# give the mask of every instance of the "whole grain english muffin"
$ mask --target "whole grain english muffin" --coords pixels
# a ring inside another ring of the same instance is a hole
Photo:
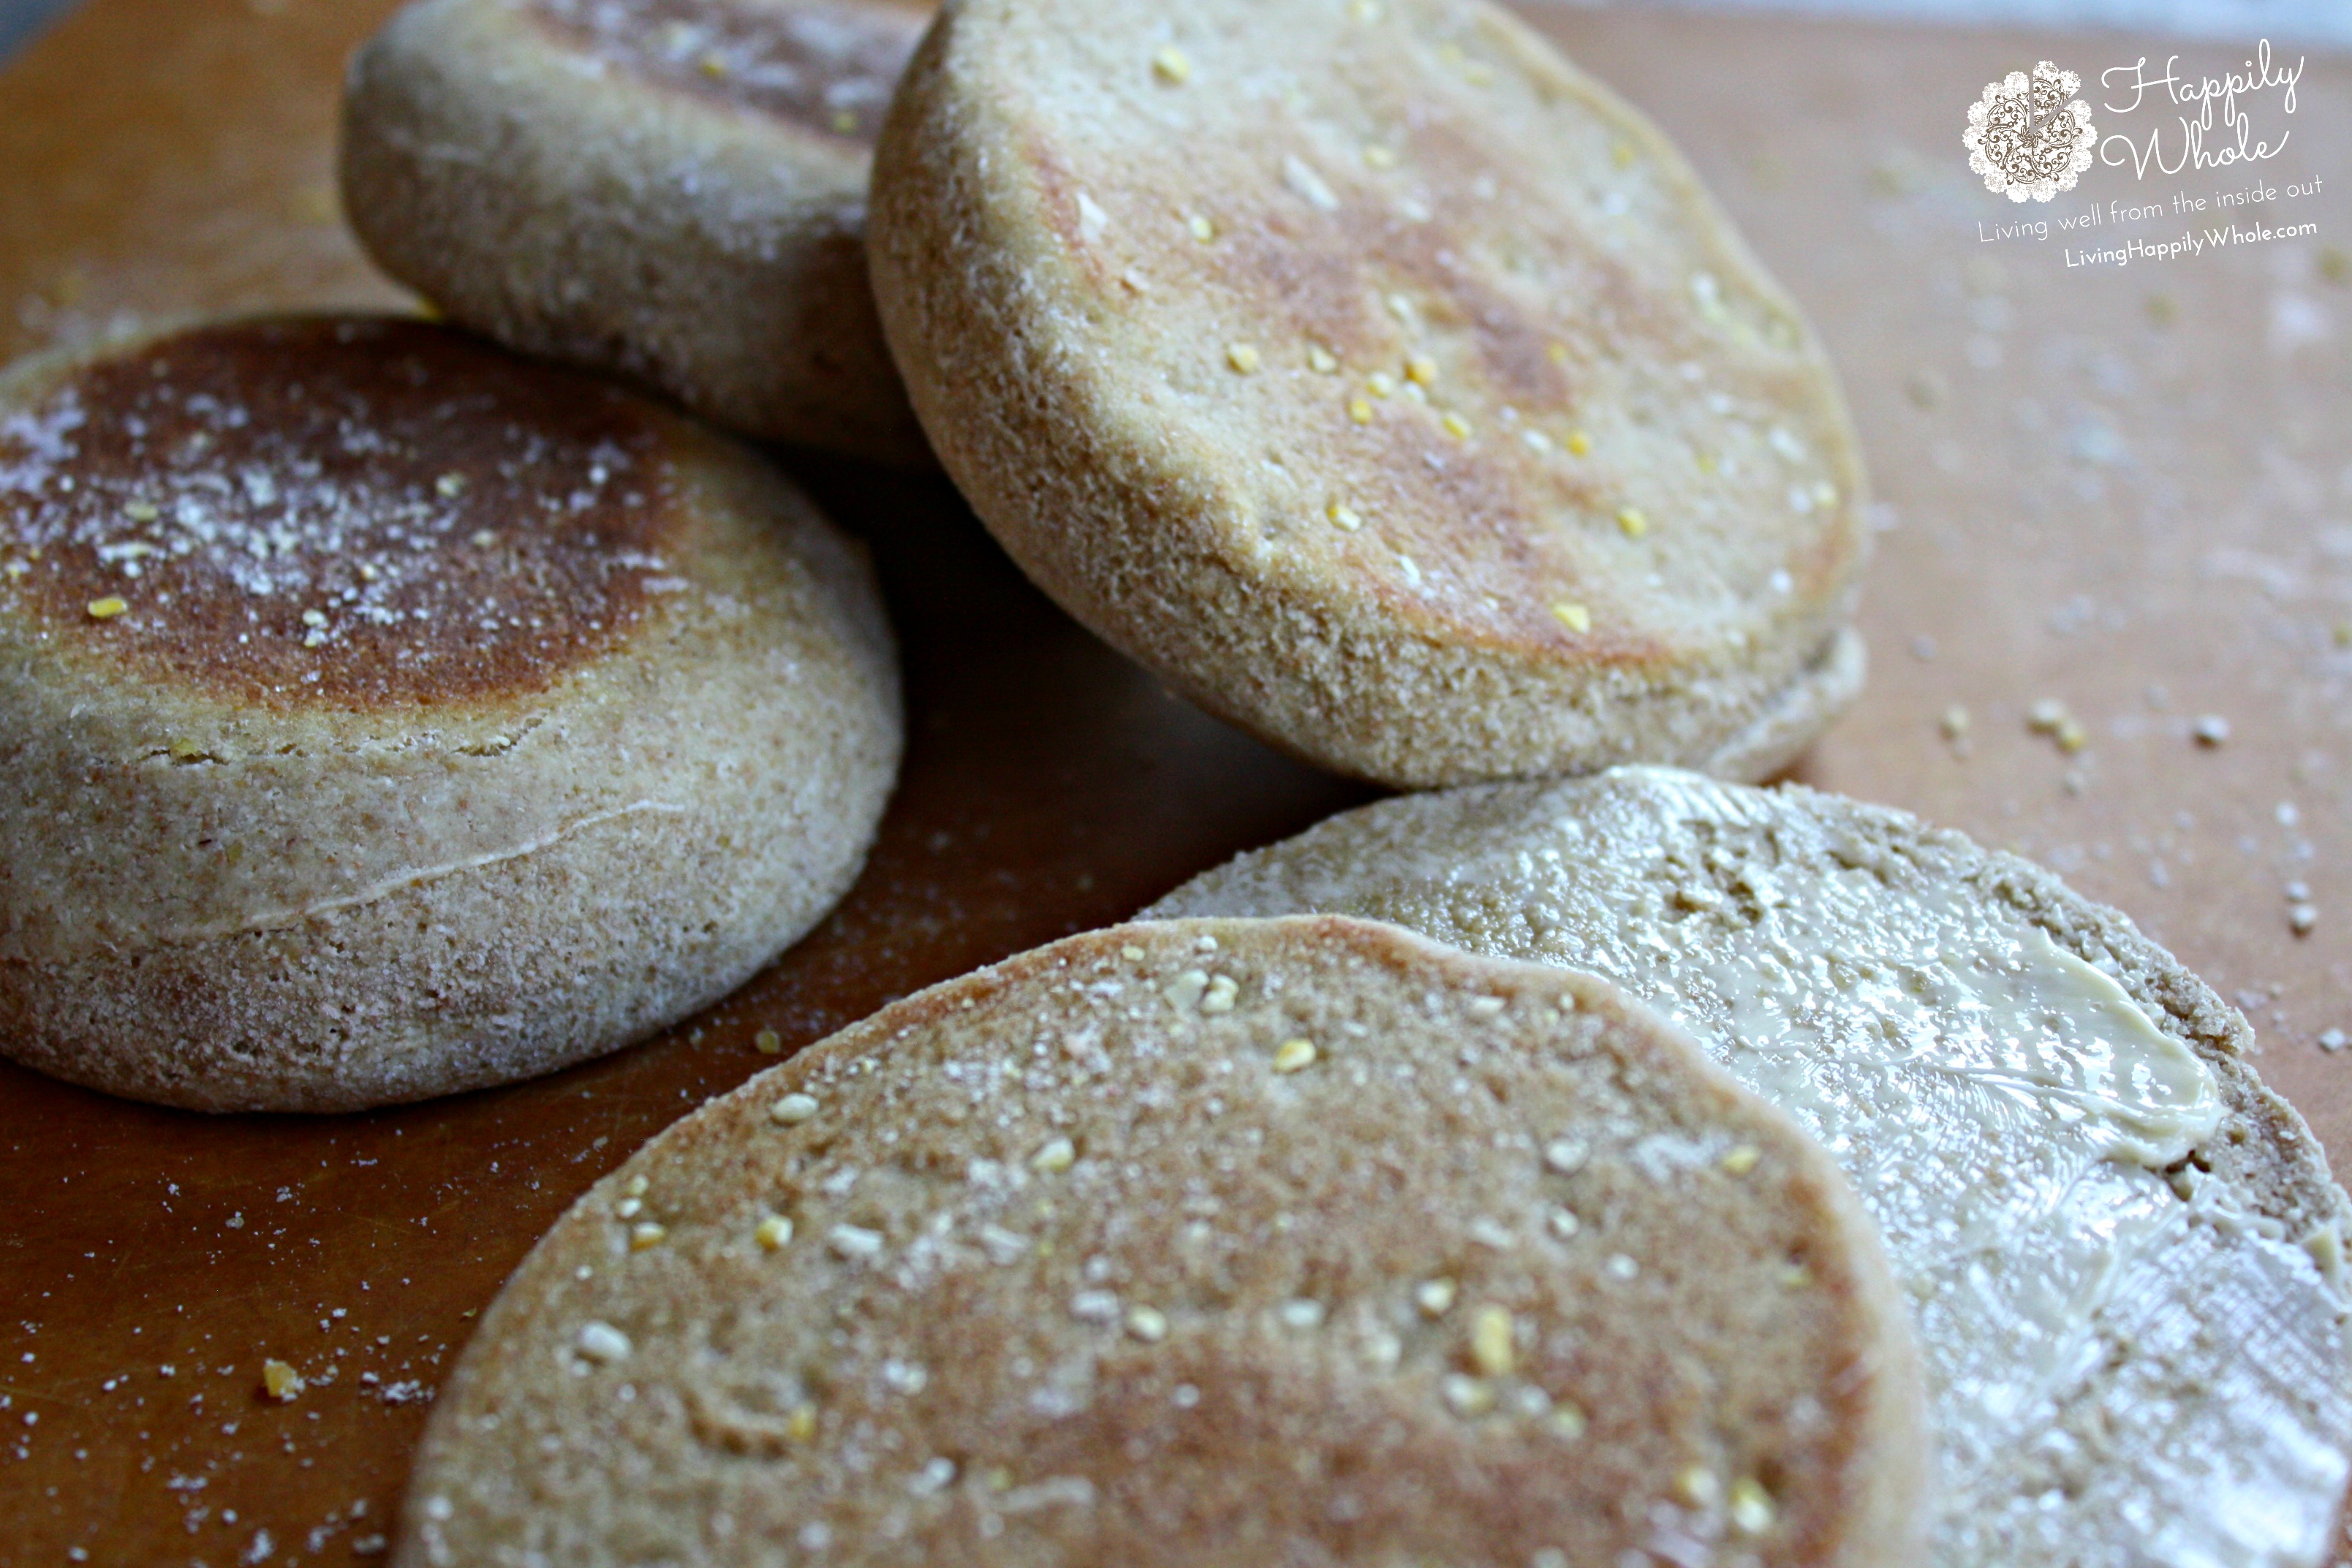
[[[924,0],[415,0],[356,54],[347,81],[341,158],[344,208],[377,263],[457,320],[526,351],[634,376],[721,424],[758,436],[905,463],[930,461],[876,322],[862,246],[871,144],[891,91],[929,11]]]
[[[983,519],[1026,571],[1076,617],[1209,709],[1308,759],[1395,786],[1422,787],[1650,759],[1759,778],[1785,763],[1848,703],[1862,680],[1862,644],[1848,624],[1864,551],[1860,465],[1838,386],[1810,331],[1671,147],[1645,120],[1504,12],[1475,0],[960,0],[946,6],[909,69],[877,148],[869,249],[885,329],[934,449]]]
[[[1662,1561],[1837,1568],[1915,1562],[1923,1462],[1916,1370],[1874,1240],[1822,1150],[1716,1071],[1681,1034],[1593,978],[1470,957],[1370,922],[1318,918],[1137,925],[1070,938],[908,998],[698,1111],[595,1186],[541,1241],[488,1313],[437,1405],[411,1483],[401,1565],[647,1563],[1025,1565],[1441,1563],[1493,1568]]]
[[[763,462],[636,397],[414,320],[299,317],[187,328],[17,368],[0,379],[0,1051],[54,1075],[131,1097],[205,1109],[338,1110],[403,1101],[545,1071],[639,1039],[734,988],[824,915],[856,874],[894,778],[901,734],[894,651],[866,557]]]
[[[1824,1142],[1880,1226],[1896,1277],[1913,1304],[1939,1461],[1933,1559],[1943,1568],[2303,1568],[2326,1561],[2352,1459],[2352,1360],[2347,1360],[2342,1270],[2347,1206],[2310,1130],[2243,1060],[2252,1038],[2243,1019],[2115,911],[2084,901],[2045,871],[1898,812],[1795,788],[1761,792],[1664,769],[1623,768],[1582,782],[1476,788],[1369,806],[1202,877],[1153,907],[1158,915],[1348,914],[1390,920],[1470,951],[1603,974],[1687,1027],[1727,1070]]]

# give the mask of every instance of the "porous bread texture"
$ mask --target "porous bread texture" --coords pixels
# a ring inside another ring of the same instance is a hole
[[[680,514],[664,546],[665,585],[629,632],[542,689],[367,707],[257,702],[110,663],[101,639],[57,637],[26,614],[0,617],[0,1052],[56,1077],[131,1098],[206,1111],[348,1111],[541,1074],[637,1040],[732,990],[819,921],[856,879],[892,788],[902,742],[896,652],[866,555],[763,460],[669,413],[641,404],[658,432]],[[73,361],[23,366],[0,383],[0,409],[29,402]]]
[[[1472,952],[1596,970],[1690,1026],[1713,1056],[1768,1098],[1790,1040],[1744,1038],[1717,993],[1742,928],[1864,887],[1881,890],[1813,932],[1826,950],[1776,946],[1796,995],[1878,955],[1867,924],[1899,925],[1909,904],[1973,910],[2018,932],[2034,928],[2112,978],[2165,1034],[2189,1047],[2218,1084],[2220,1124],[2167,1174],[2189,1218],[2167,1244],[2180,1261],[2168,1286],[2136,1270],[2126,1300],[2086,1292],[2094,1314],[2078,1344],[2023,1404],[1996,1408],[1974,1373],[2035,1354],[2002,1290],[1941,1271],[1957,1243],[1935,1228],[1962,1207],[1951,1177],[1969,1164],[1965,1147],[1932,1161],[1937,1134],[1884,1147],[1857,1117],[1833,1146],[1884,1233],[1929,1374],[1929,1419],[1941,1450],[1931,1556],[1943,1568],[2077,1568],[2083,1564],[2315,1563],[2326,1560],[2352,1439],[2352,1352],[2347,1352],[2342,1249],[2352,1211],[2310,1129],[2245,1061],[2253,1035],[2240,1014],[2116,911],[2083,899],[2049,871],[1899,812],[1790,785],[1759,791],[1661,768],[1622,768],[1582,780],[1479,787],[1379,801],[1209,872],[1150,906],[1144,917],[1275,916],[1318,910],[1391,921]],[[2026,1176],[1998,1144],[1977,1156],[1978,1182],[1997,1192]],[[2042,1243],[2020,1233],[1975,1239],[1991,1255],[2017,1260]],[[1978,1092],[1955,1046],[1943,1096],[1958,1107]],[[2235,1271],[2210,1272],[2210,1237],[2258,1257]],[[1900,1084],[1864,1077],[1848,1092],[1900,1100]],[[2271,1446],[2258,1445],[2246,1412],[2268,1409]],[[1942,1112],[1914,1105],[1908,1117],[1933,1129]],[[1978,1426],[1965,1452],[1955,1441],[1954,1421]],[[2056,1270],[2025,1291],[2064,1293]]]
[[[1833,374],[1802,319],[1656,130],[1510,16],[1477,0],[1211,0],[1176,11],[1141,0],[957,0],[944,7],[903,80],[877,147],[868,245],[885,330],[939,458],[1007,550],[1066,610],[1211,711],[1315,763],[1398,787],[1576,772],[1625,760],[1675,761],[1755,779],[1780,768],[1852,700],[1864,664],[1850,620],[1865,551],[1861,463]]]
[[[436,1406],[405,1505],[401,1565],[772,1562],[799,1552],[845,1563],[1083,1564],[1602,1563],[1713,1549],[1719,1563],[1830,1568],[1913,1562],[1922,1459],[1916,1370],[1872,1234],[1820,1149],[1716,1071],[1681,1034],[1593,978],[1469,957],[1370,922],[1318,918],[1139,925],[1070,938],[908,998],[702,1108],[595,1185],[543,1239],[490,1309]]]
[[[881,337],[866,271],[863,239],[872,114],[859,137],[833,136],[709,91],[694,91],[603,60],[532,19],[535,0],[415,0],[355,54],[347,77],[340,156],[343,208],[353,230],[377,264],[457,321],[531,353],[634,377],[718,423],[758,438],[802,444],[899,465],[932,462]],[[801,14],[843,14],[851,25],[901,33],[910,47],[926,8],[913,0],[710,0],[746,29]]]

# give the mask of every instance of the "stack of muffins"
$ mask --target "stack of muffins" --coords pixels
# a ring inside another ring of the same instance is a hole
[[[894,648],[867,559],[749,439],[943,468],[1011,557],[1073,616],[1209,711],[1311,762],[1403,792],[1197,878],[1141,915],[911,996],[688,1115],[579,1199],[486,1312],[418,1456],[403,1563],[1482,1563],[1502,1568],[2318,1564],[2352,1473],[2352,1371],[2340,1275],[2348,1208],[2307,1128],[2247,1067],[2245,1021],[2127,923],[2035,868],[1890,811],[1791,788],[1762,790],[1859,689],[1862,469],[1834,377],[1809,329],[1654,128],[1484,0],[953,0],[937,15],[881,0],[417,0],[352,62],[344,132],[345,206],[369,250],[446,319],[298,318],[180,324],[0,375],[0,1050],[109,1092],[201,1109],[352,1110],[516,1080],[642,1040],[728,993],[817,923],[857,875],[902,746]]]

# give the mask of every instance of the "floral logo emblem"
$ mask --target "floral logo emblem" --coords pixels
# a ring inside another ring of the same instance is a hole
[[[1969,105],[1962,144],[1969,150],[1969,169],[1983,178],[1988,190],[2021,203],[2030,198],[2045,202],[2075,185],[2078,174],[2092,164],[2096,137],[2088,104],[2074,96],[2082,85],[2079,74],[2041,61],[2031,74],[2012,70],[2003,80],[1987,85],[1979,100]]]

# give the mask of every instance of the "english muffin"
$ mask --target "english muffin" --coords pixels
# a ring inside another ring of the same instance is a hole
[[[872,137],[929,9],[921,0],[416,0],[358,52],[348,73],[341,151],[343,201],[352,225],[378,264],[457,320],[526,351],[638,379],[717,423],[751,435],[902,463],[930,462],[878,329],[866,274],[862,236]]]
[[[1875,1243],[1824,1154],[1657,1019],[1593,978],[1475,958],[1371,923],[1323,919],[1139,925],[1070,938],[909,998],[696,1112],[594,1186],[541,1242],[490,1309],[436,1407],[406,1504],[402,1565],[824,1561],[846,1564],[1614,1564],[1633,1559],[1818,1567],[1913,1562],[1922,1457],[1915,1368]]]
[[[1848,623],[1864,550],[1861,466],[1834,376],[1799,312],[1748,251],[1678,153],[1640,116],[1506,13],[1475,0],[1211,0],[1174,9],[1143,0],[958,0],[945,7],[904,80],[877,147],[869,250],[886,332],[938,456],[1003,546],[1072,614],[1208,709],[1304,758],[1391,786],[1420,787],[1663,760],[1750,779],[1780,768],[1846,705],[1863,678],[1862,645]]]
[[[544,1072],[641,1038],[734,988],[819,919],[853,881],[892,784],[901,739],[895,656],[866,558],[761,460],[638,398],[418,321],[300,317],[188,327],[16,369],[0,379],[0,1051],[58,1077],[140,1099],[205,1109],[342,1111]]]
[[[1153,908],[1166,916],[1337,911],[1391,920],[1466,950],[1599,972],[1687,1027],[1726,1069],[1827,1145],[1877,1223],[1916,1317],[1940,1463],[1933,1553],[1942,1568],[2082,1568],[2085,1565],[2321,1563],[2352,1462],[2352,1363],[2347,1363],[2341,1259],[2348,1208],[2310,1131],[2243,1060],[2252,1037],[2243,1019],[2115,911],[2086,902],[2045,871],[1898,812],[1795,788],[1760,792],[1664,769],[1626,768],[1587,781],[1481,788],[1374,804],[1207,874]]]

